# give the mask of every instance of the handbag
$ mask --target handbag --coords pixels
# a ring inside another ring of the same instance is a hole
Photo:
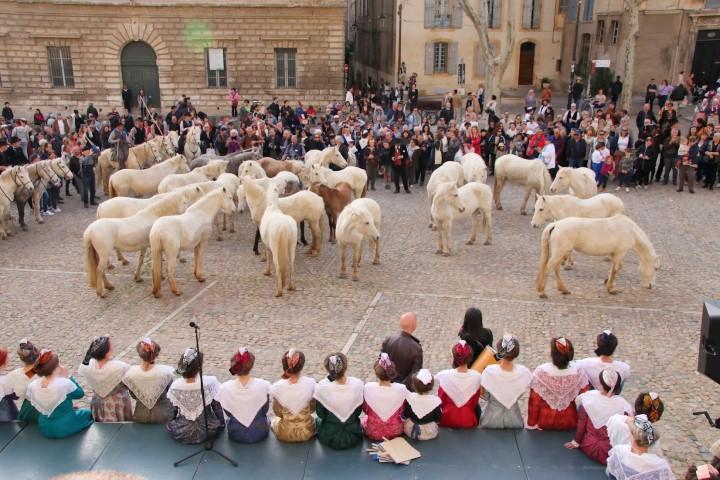
[[[490,365],[497,364],[498,362],[495,356],[497,352],[490,346],[486,346],[479,355],[476,359],[471,366],[471,369],[481,373]]]
[[[438,165],[442,164],[442,153],[440,148],[436,148],[435,151],[434,161],[434,165]]]

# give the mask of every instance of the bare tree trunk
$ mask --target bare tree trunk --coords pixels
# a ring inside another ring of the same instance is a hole
[[[624,63],[624,79],[620,102],[623,108],[630,110],[632,100],[634,77],[636,43],[639,29],[639,15],[640,5],[645,0],[624,0],[625,9],[628,13],[627,34],[625,40],[623,57]]]
[[[488,6],[485,0],[480,1],[480,8],[477,12],[471,5],[472,0],[458,0],[465,13],[470,19],[478,35],[481,60],[484,64],[486,69],[485,98],[489,99],[492,95],[496,95],[498,104],[500,103],[502,91],[500,86],[501,80],[508,66],[511,55],[514,49],[517,18],[516,7],[517,1],[507,1],[507,16],[504,21],[505,40],[502,44],[499,54],[495,55],[489,39],[488,30]]]

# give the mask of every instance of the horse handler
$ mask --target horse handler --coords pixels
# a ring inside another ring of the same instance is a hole
[[[97,205],[95,201],[95,173],[94,169],[96,162],[96,155],[92,152],[92,147],[89,143],[83,146],[82,153],[80,160],[81,174],[83,186],[82,197],[85,208],[89,208],[89,205]]]

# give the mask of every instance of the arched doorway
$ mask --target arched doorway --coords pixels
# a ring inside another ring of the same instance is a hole
[[[141,88],[146,94],[148,106],[156,107],[160,107],[160,99],[159,78],[155,52],[151,46],[144,42],[138,41],[134,41],[127,44],[123,49],[121,53],[121,61],[122,79],[123,83],[129,87],[132,93],[132,105],[135,110],[137,103],[137,94]]]
[[[534,82],[534,71],[535,49],[535,44],[531,42],[525,42],[520,45],[520,50],[518,76],[518,85],[532,85]]]

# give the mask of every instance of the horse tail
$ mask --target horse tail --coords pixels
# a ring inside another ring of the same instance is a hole
[[[540,267],[536,281],[536,287],[541,280],[545,278],[546,274],[546,267],[549,259],[550,251],[549,240],[550,242],[550,236],[552,232],[556,226],[555,221],[546,227],[543,231],[541,239],[541,252]]]
[[[367,196],[367,182],[368,184],[367,180],[363,186],[363,188],[361,194],[361,198],[363,198]]]
[[[110,198],[114,198],[114,197],[118,196],[116,189],[114,187],[113,181],[112,177],[111,177],[108,182],[108,189]]]
[[[150,242],[152,261],[152,290],[154,295],[156,295],[160,292],[162,279],[162,254],[163,250],[162,245],[162,239],[159,232],[151,230],[149,238]]]
[[[273,257],[276,263],[277,274],[281,280],[283,287],[288,283],[292,274],[293,267],[290,262],[294,262],[294,252],[297,239],[293,239],[292,233],[297,230],[286,229],[284,228],[279,232],[279,236],[277,246],[277,252],[274,252]],[[295,237],[298,235],[295,232]]]
[[[100,157],[98,157],[97,168],[96,167],[97,172],[96,177],[96,187],[99,188],[102,184],[103,180],[103,163],[100,159]]]
[[[88,274],[89,284],[90,288],[95,288],[98,280],[97,277],[97,268],[99,260],[99,257],[95,248],[94,247],[90,234],[86,231],[84,234],[83,239],[84,248],[86,256],[86,265]]]

